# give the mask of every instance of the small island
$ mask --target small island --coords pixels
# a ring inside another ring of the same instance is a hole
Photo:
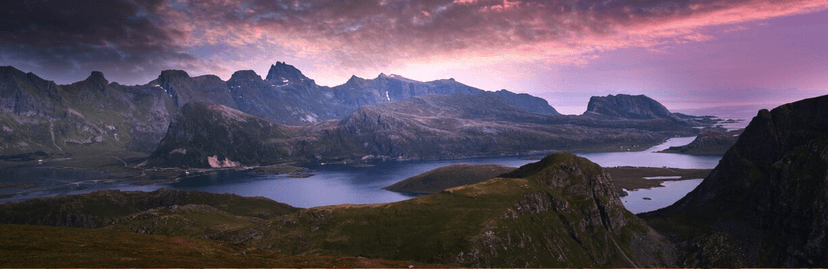
[[[434,169],[424,173],[408,178],[389,186],[382,188],[391,191],[416,194],[427,194],[436,193],[450,188],[482,182],[515,170],[516,168],[502,165],[488,164],[479,165],[465,164],[455,164]],[[627,196],[626,190],[646,189],[656,187],[662,187],[661,183],[665,181],[673,181],[704,178],[713,170],[709,169],[687,169],[647,167],[612,167],[603,169],[610,175],[616,193],[622,197]]]
[[[419,194],[427,194],[439,192],[445,189],[454,187],[482,182],[500,175],[514,170],[517,168],[501,165],[489,164],[477,165],[461,163],[463,164],[455,164],[434,169],[424,173],[408,178],[389,186],[382,188],[390,191]]]
[[[727,131],[709,131],[701,134],[688,145],[671,147],[658,152],[662,153],[674,153],[694,155],[723,155],[731,147],[735,144],[744,129],[737,129],[739,130]]]

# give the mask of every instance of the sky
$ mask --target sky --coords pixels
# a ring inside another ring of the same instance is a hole
[[[503,89],[542,97],[563,114],[582,114],[590,97],[621,93],[648,95],[674,112],[744,118],[753,116],[759,108],[769,108],[800,99],[828,94],[828,0],[666,0],[575,0],[553,1],[509,0],[372,0],[360,1],[202,0],[130,0],[76,1],[17,0],[0,2],[0,66],[10,65],[64,85],[85,79],[93,70],[102,71],[109,80],[128,85],[144,84],[156,78],[163,69],[182,69],[192,76],[214,74],[226,80],[237,70],[253,70],[264,77],[271,64],[282,61],[295,66],[322,86],[342,85],[351,75],[372,79],[382,72],[423,81],[451,78],[468,85],[491,91]]]

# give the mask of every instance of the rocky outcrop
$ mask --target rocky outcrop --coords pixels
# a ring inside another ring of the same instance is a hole
[[[287,65],[286,63],[282,62],[277,62],[276,64],[271,66],[266,77],[266,80],[277,85],[296,84],[312,87],[316,86],[316,83],[311,79],[302,74],[300,70],[291,65]]]
[[[161,73],[157,79],[150,82],[149,85],[159,87],[168,93],[173,100],[176,107],[180,107],[188,103],[195,102],[209,102],[222,105],[233,108],[238,107],[230,92],[228,85],[218,77],[214,75],[207,75],[196,77],[190,77],[185,71],[179,70],[166,70]]]
[[[239,71],[233,74],[231,78],[227,83],[230,87],[230,91],[239,106],[239,110],[275,123],[291,125],[299,125],[318,122],[331,119],[341,119],[356,109],[338,103],[334,100],[329,88],[319,86],[303,75],[294,67],[283,63],[279,63],[272,67],[267,80],[263,80],[253,71]]]
[[[658,102],[644,95],[633,96],[624,94],[610,95],[604,97],[596,96],[591,97],[585,114],[597,114],[614,117],[630,119],[654,119],[658,118],[676,121],[681,121],[678,117],[672,114],[668,109]]]
[[[735,144],[743,130],[744,129],[729,131],[711,131],[705,132],[696,137],[689,145],[671,147],[659,152],[666,153],[675,153],[695,155],[722,155]]]
[[[828,242],[825,235],[828,228],[828,128],[828,95],[783,105],[770,111],[760,110],[740,136],[736,144],[727,151],[717,167],[696,189],[670,207],[642,215],[658,230],[671,235],[686,251],[682,258],[684,266],[737,267],[823,267],[828,265]]]

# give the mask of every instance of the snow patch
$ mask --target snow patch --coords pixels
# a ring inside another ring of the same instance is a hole
[[[388,101],[391,101],[391,99],[390,99],[388,91],[387,90],[385,94]]]
[[[176,153],[181,154],[186,154],[187,152],[188,151],[184,148],[178,148],[173,150],[169,153],[172,154]]]

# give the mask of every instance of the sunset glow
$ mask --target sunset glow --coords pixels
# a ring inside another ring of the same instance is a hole
[[[828,93],[828,38],[828,2],[823,0],[647,1],[603,1],[455,0],[433,1],[380,0],[372,1],[211,1],[159,0],[136,3],[129,1],[108,1],[92,4],[31,1],[2,4],[0,24],[0,65],[11,65],[63,84],[82,80],[93,70],[103,71],[109,80],[125,84],[146,84],[165,69],[182,69],[193,75],[214,74],[226,80],[236,70],[252,69],[263,75],[276,60],[292,64],[322,85],[337,86],[353,75],[372,79],[382,72],[424,81],[449,78],[486,90],[504,89],[541,96],[562,113],[577,114],[584,112],[589,96],[620,93],[647,94],[672,110],[699,114],[710,113],[748,115],[756,109]],[[744,107],[742,112],[724,111],[721,107]]]

